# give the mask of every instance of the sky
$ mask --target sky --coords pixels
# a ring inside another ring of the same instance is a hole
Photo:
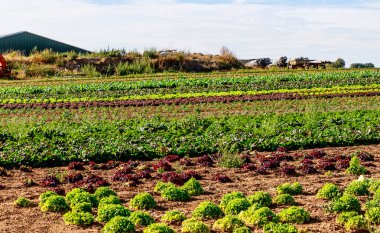
[[[302,56],[322,60],[334,60],[340,57],[344,59],[348,65],[355,62],[371,62],[380,67],[380,0],[322,0],[316,1],[304,0],[177,0],[5,0],[0,0],[2,23],[0,35],[23,31],[28,31],[96,52],[101,49],[114,48],[130,50],[142,50],[153,47],[159,50],[168,49],[176,49],[185,51],[218,54],[222,46],[227,46],[238,58],[247,59],[269,57],[275,60],[282,56],[293,58]]]

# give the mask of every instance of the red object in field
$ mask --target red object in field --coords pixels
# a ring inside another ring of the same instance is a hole
[[[8,67],[5,59],[1,53],[0,56],[0,77],[10,77],[11,73],[11,71],[9,67]]]

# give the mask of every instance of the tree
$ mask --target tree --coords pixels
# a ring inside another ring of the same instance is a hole
[[[335,62],[332,63],[332,67],[335,68],[344,68],[345,66],[345,62],[342,58],[338,58]]]

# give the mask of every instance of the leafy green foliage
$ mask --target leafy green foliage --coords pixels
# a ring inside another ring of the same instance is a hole
[[[298,232],[297,228],[293,225],[285,223],[275,223],[271,222],[263,226],[264,233],[298,233]]]
[[[355,216],[359,215],[358,212],[353,211],[349,211],[347,212],[343,212],[338,215],[336,219],[336,221],[338,224],[342,224],[344,225],[348,220],[349,219]]]
[[[113,218],[109,221],[109,222],[105,224],[104,228],[102,229],[102,233],[134,233],[135,231],[135,226],[127,217],[117,216]]]
[[[358,231],[362,230],[364,231],[368,230],[368,224],[365,218],[361,215],[357,215],[357,216],[350,217],[344,225],[347,231]]]
[[[279,194],[281,195],[277,195],[274,199],[275,200],[273,200],[276,205],[294,205],[295,203],[295,201],[293,197],[289,194]]]
[[[226,216],[222,218],[217,220],[213,225],[213,230],[219,232],[231,232],[231,233],[236,229],[244,226],[244,224],[238,217],[230,215],[226,215]]]
[[[144,192],[136,195],[130,202],[130,207],[131,209],[142,210],[147,210],[156,208],[157,204],[153,197],[153,196],[146,192]]]
[[[161,220],[165,222],[171,223],[180,222],[184,221],[186,218],[185,214],[181,211],[177,210],[170,210],[172,211],[168,211],[162,216]]]
[[[190,196],[188,192],[187,191],[180,188],[174,187],[168,187],[162,191],[161,196],[165,199],[169,201],[188,201],[190,198]]]
[[[113,196],[117,196],[116,192],[111,189],[108,187],[99,187],[95,192],[94,194],[97,199],[100,200],[105,197]]]
[[[94,207],[97,207],[98,205],[98,201],[94,195],[87,192],[82,192],[75,194],[75,195],[70,201],[70,207],[72,207],[78,204],[79,203],[92,203],[90,204]]]
[[[211,232],[209,226],[203,222],[195,219],[189,219],[182,222],[181,232],[184,233],[209,233]]]
[[[247,210],[250,206],[251,205],[247,199],[245,198],[237,198],[228,202],[228,203],[225,209],[225,213],[228,215],[236,215],[240,213],[242,211]]]
[[[41,206],[41,211],[46,212],[58,212],[67,210],[69,208],[64,198],[60,196],[56,195],[52,195],[46,199]]]
[[[182,189],[186,191],[192,196],[196,196],[200,195],[204,193],[204,191],[199,181],[192,177],[192,178],[185,183],[182,187]]]
[[[239,192],[230,192],[232,193],[228,193],[223,196],[220,203],[220,207],[224,210],[227,206],[227,205],[231,200],[239,198],[245,198],[245,195],[243,193]]]
[[[353,156],[350,161],[350,166],[346,169],[346,173],[354,175],[358,175],[365,174],[368,172],[366,168],[360,164],[360,160],[357,156]]]
[[[167,225],[163,223],[155,223],[150,225],[143,230],[143,233],[175,233],[175,231]]]
[[[368,182],[355,180],[350,183],[349,183],[347,187],[345,188],[344,193],[352,195],[359,196],[369,195],[369,189],[368,191],[369,184],[367,183]]]
[[[258,209],[255,209],[258,207],[254,207],[256,208],[249,209],[246,211],[240,213],[239,216],[243,221],[247,224],[253,225],[261,227],[266,224],[270,222],[278,222],[278,218],[275,213],[271,211],[268,207],[262,207]]]
[[[173,183],[169,182],[165,182],[159,181],[155,186],[154,191],[157,192],[162,193],[163,190],[170,187],[176,187]]]
[[[251,233],[252,232],[251,229],[245,226],[244,227],[240,227],[235,229],[233,232],[234,233]]]
[[[272,200],[270,194],[266,192],[261,191],[257,191],[252,195],[248,196],[248,201],[252,204],[256,203],[262,206],[270,207],[271,203],[272,205]]]
[[[73,211],[71,212],[67,212],[63,217],[65,224],[70,225],[89,225],[93,224],[94,220],[95,220],[93,215],[91,213],[87,212],[81,212]]]
[[[32,204],[32,202],[28,199],[23,197],[19,197],[14,203],[14,205],[19,207],[26,208],[31,206]]]
[[[135,224],[135,226],[147,226],[154,223],[155,221],[151,215],[145,212],[139,211],[135,211],[137,212],[132,212],[129,218],[129,220]]]
[[[92,207],[91,203],[85,202],[80,202],[76,204],[71,206],[72,211],[75,212],[90,212],[92,211]]]
[[[336,198],[338,198],[342,195],[340,190],[339,189],[335,184],[331,183],[326,183],[318,192],[316,196],[319,198],[329,200]]]
[[[43,193],[39,196],[39,206],[41,207],[49,197],[54,196],[58,196],[58,194],[52,191],[47,191]]]
[[[380,180],[372,180],[371,179],[370,184],[369,188],[368,188],[371,193],[375,193],[380,187]]]
[[[101,198],[99,202],[99,207],[106,204],[122,204],[120,198],[116,196],[111,195],[111,196]]]
[[[75,188],[73,189],[67,193],[66,192],[66,197],[65,197],[67,204],[71,205],[69,204],[71,204],[71,200],[73,199],[76,194],[81,193],[89,193],[84,190],[79,188]]]
[[[131,213],[132,212],[122,205],[114,204],[107,204],[100,207],[99,206],[97,217],[97,221],[102,222],[106,222],[110,221],[113,217],[118,216],[126,217],[130,216]]]
[[[279,212],[278,216],[282,222],[291,223],[297,223],[301,224],[309,220],[310,219],[310,215],[308,211],[307,212],[304,208],[293,206]]]
[[[358,199],[354,196],[346,194],[343,195],[343,196],[336,200],[333,200],[331,204],[330,209],[335,212],[339,212],[352,211],[359,212],[361,207],[360,208],[360,203]]]
[[[365,214],[365,218],[371,223],[378,224],[380,223],[380,207],[375,207],[368,209]]]
[[[227,153],[225,151],[219,159],[219,164],[221,167],[230,168],[239,168],[243,166],[244,164],[244,160],[236,154],[232,153]]]
[[[288,183],[286,183],[282,184],[277,187],[277,193],[280,194],[284,194],[297,195],[302,193],[303,188],[300,184],[299,182],[296,182],[292,184]]]
[[[192,214],[192,217],[198,219],[216,219],[224,215],[222,211],[221,208],[214,203],[209,201],[203,201],[195,208]]]

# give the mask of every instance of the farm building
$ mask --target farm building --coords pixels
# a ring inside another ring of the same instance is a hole
[[[12,51],[20,51],[26,54],[30,54],[31,51],[36,48],[37,50],[41,51],[45,49],[51,49],[56,52],[63,52],[74,51],[80,53],[88,53],[89,51],[70,45],[54,40],[41,36],[25,31],[16,33],[2,36],[0,36],[0,53]]]

